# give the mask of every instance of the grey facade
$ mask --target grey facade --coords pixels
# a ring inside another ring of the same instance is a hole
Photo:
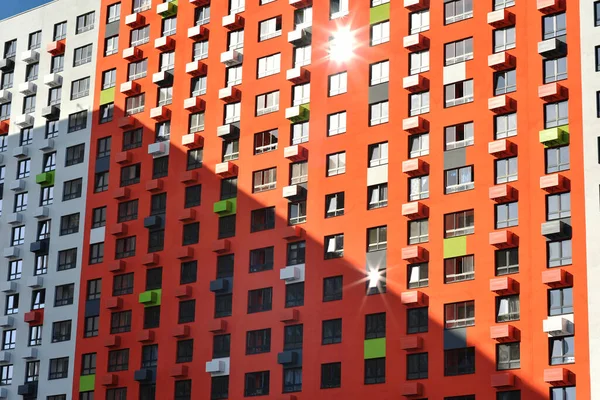
[[[99,0],[57,0],[0,22],[0,75],[1,123],[8,124],[8,134],[0,135],[0,245],[2,252],[0,260],[0,331],[0,399],[71,399],[84,222],[96,59],[98,48]],[[55,322],[70,321],[65,323],[53,334]],[[60,54],[62,45],[64,49],[62,64],[54,55]],[[41,340],[34,335],[41,329]],[[18,308],[13,302],[18,294]],[[35,362],[39,362],[39,370],[35,370]]]

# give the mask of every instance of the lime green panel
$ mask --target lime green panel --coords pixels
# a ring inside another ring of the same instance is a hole
[[[143,304],[146,306],[144,307],[156,306],[161,304],[161,289],[157,289],[155,290],[151,290],[140,293],[138,301]]]
[[[370,24],[375,24],[380,22],[385,21],[390,19],[390,3],[386,3],[372,8],[370,10]]]
[[[232,215],[236,214],[237,206],[237,198],[231,198],[233,199],[228,199],[215,202],[213,207],[213,211],[221,216],[225,216]]]
[[[467,254],[467,236],[461,236],[457,237],[444,239],[444,258],[452,258],[462,256]]]
[[[168,4],[168,8],[166,12],[160,13],[160,14],[162,18],[167,18],[173,16],[175,16],[177,13],[178,4],[178,0],[171,0]]]
[[[100,91],[100,105],[108,104],[109,103],[114,102],[115,96],[115,87],[114,87]]]
[[[306,103],[299,106],[299,115],[290,119],[293,123],[296,123],[308,121],[310,117],[310,103]]]
[[[364,341],[364,359],[381,358],[386,356],[386,338],[378,338],[376,339],[369,339]]]
[[[80,376],[79,389],[80,392],[91,391],[95,390],[94,389],[95,383],[95,374],[91,374],[93,375],[88,375]]]
[[[567,144],[569,143],[569,125],[563,125],[563,126],[552,128],[546,129],[539,132],[539,141],[547,147],[552,147]]]
[[[46,172],[36,175],[36,183],[40,184],[43,187],[54,185],[55,171],[48,171],[50,172]]]

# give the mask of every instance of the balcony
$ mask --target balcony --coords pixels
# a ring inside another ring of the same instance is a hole
[[[400,393],[402,396],[409,397],[418,397],[423,395],[423,384],[419,382],[407,382],[403,384],[402,384]]]
[[[161,72],[154,73],[152,76],[152,82],[160,87],[164,87],[172,85],[173,80],[173,76],[171,72],[167,71],[159,71]]]
[[[110,228],[109,233],[114,236],[122,236],[127,234],[128,232],[128,227],[127,223],[117,223],[110,226]]]
[[[222,26],[226,28],[231,31],[237,30],[243,28],[244,26],[244,19],[241,15],[237,14],[230,14],[232,15],[227,15],[222,18]]]
[[[13,180],[9,185],[9,189],[13,191],[21,191],[25,190],[26,186],[26,183],[24,179]]]
[[[121,164],[126,164],[130,162],[131,162],[132,157],[132,153],[129,151],[123,151],[115,154],[115,158],[114,159],[116,163]]]
[[[180,182],[187,184],[195,183],[198,179],[198,175],[196,171],[190,170],[192,171],[185,171],[181,173],[180,178]]]
[[[572,374],[568,369],[564,368],[549,368],[544,370],[543,376],[544,382],[545,382],[553,386],[567,386],[573,383],[571,378]]]
[[[289,185],[291,186],[287,186],[282,189],[282,197],[290,201],[294,201],[301,200],[306,198],[306,189],[303,187],[299,185]]]
[[[131,194],[129,188],[125,187],[121,187],[113,191],[112,196],[115,199],[120,200],[124,200],[129,198]]]
[[[289,43],[296,47],[304,46],[310,44],[312,40],[312,30],[311,26],[306,28],[298,29],[288,32],[288,36],[287,39]]]
[[[158,107],[152,108],[150,111],[150,118],[154,119],[156,121],[162,121],[169,120],[171,117],[171,110],[164,106],[160,106]]]
[[[227,321],[223,319],[219,319],[217,320],[207,321],[208,323],[208,329],[210,333],[216,334],[225,333],[227,330]]]
[[[18,127],[22,129],[32,127],[34,123],[34,118],[32,115],[28,114],[24,114],[17,116],[14,121],[14,124]]]
[[[167,2],[158,4],[156,8],[156,13],[162,17],[162,18],[166,18],[174,16],[177,14],[177,1],[172,0]]]
[[[408,10],[412,12],[419,11],[424,9],[429,8],[429,0],[404,0],[404,7],[408,9]]]
[[[117,335],[110,335],[105,338],[104,343],[104,347],[111,348],[115,348],[120,346],[121,342],[121,337]]]
[[[563,125],[565,126],[556,127],[543,130],[539,132],[539,141],[546,147],[554,147],[569,144],[569,125]]]
[[[116,386],[119,382],[118,375],[114,374],[108,374],[100,377],[100,384],[103,386]]]
[[[516,155],[518,150],[517,145],[509,140],[504,139],[493,141],[488,143],[488,152],[492,155],[497,158],[503,158],[510,157]]]
[[[141,60],[143,58],[143,54],[142,50],[137,47],[133,46],[135,47],[130,47],[123,50],[122,54],[122,58],[128,61],[132,62]]]
[[[488,109],[493,112],[498,114],[502,114],[510,112],[516,110],[516,103],[513,99],[506,95],[502,95],[488,99]]]
[[[60,115],[60,109],[58,106],[52,105],[53,106],[49,106],[42,108],[41,115],[44,119],[45,118],[50,121],[54,121],[59,119]]]
[[[421,336],[415,335],[409,335],[411,336],[401,337],[400,340],[400,348],[403,350],[409,351],[418,350],[422,348],[423,346],[423,339]]]
[[[411,75],[403,78],[403,88],[411,92],[420,92],[425,91],[429,89],[429,80],[421,74],[414,74],[416,75]]]
[[[193,39],[191,40],[197,41],[207,39],[209,35],[209,31],[207,27],[203,25],[198,25],[191,27],[188,29],[187,34],[188,38]]]
[[[550,240],[557,240],[570,238],[572,233],[571,226],[563,221],[557,220],[545,222],[541,224],[541,234]]]
[[[298,240],[304,237],[305,233],[304,229],[302,227],[295,225],[297,226],[288,226],[283,229],[283,231],[282,238],[289,241]]]
[[[55,171],[50,171],[48,172],[44,172],[37,175],[36,176],[36,183],[41,185],[42,187],[47,186],[53,185],[55,180]]]
[[[558,337],[570,335],[574,334],[574,324],[568,319],[563,316],[551,316],[544,320],[543,321],[543,332],[548,334],[551,337]]]
[[[308,158],[308,150],[304,147],[300,145],[293,145],[284,148],[284,157],[290,161],[295,162],[306,161]]]
[[[145,20],[146,22],[145,16],[140,13],[132,13],[134,14],[127,15],[125,18],[125,25],[129,26],[131,28],[138,28],[144,25],[145,25]]]
[[[427,251],[424,247],[415,245],[416,246],[412,246],[401,248],[401,259],[411,263],[423,262],[428,261],[429,255]]]
[[[307,7],[312,5],[312,0],[289,0],[289,4],[296,8],[302,8]]]
[[[194,148],[203,147],[203,137],[197,134],[193,133],[191,134],[183,135],[182,138],[182,146],[186,147],[187,148]]]
[[[566,0],[537,0],[537,10],[545,14],[551,14],[566,10]]]
[[[46,47],[46,51],[53,56],[61,55],[65,53],[65,46],[66,48],[65,40],[59,40],[49,43]]]
[[[44,76],[43,81],[44,84],[52,88],[61,87],[63,82],[62,76],[56,73],[52,73]]]
[[[6,72],[10,72],[14,70],[14,60],[10,58],[2,58],[4,59],[0,59],[0,71]]]
[[[222,293],[227,292],[231,289],[230,286],[230,281],[224,278],[220,278],[215,280],[210,281],[210,291],[214,293]]]
[[[287,283],[292,283],[301,280],[303,277],[302,269],[297,266],[288,266],[281,269],[280,270],[280,279],[285,281]]]
[[[27,50],[21,53],[20,61],[21,61],[27,64],[31,64],[35,63],[39,61],[39,53],[35,50]]]
[[[26,96],[33,95],[35,94],[37,90],[37,86],[35,83],[31,82],[24,82],[18,85],[18,91],[22,94]]]
[[[149,368],[142,368],[144,369],[136,370],[134,373],[134,378],[133,376],[134,381],[141,382],[147,382],[152,381],[154,374],[153,375],[153,370]]]
[[[424,50],[429,48],[429,39],[420,33],[415,34],[403,37],[403,44],[404,48],[412,52]]]
[[[505,184],[494,186],[489,188],[489,199],[494,201],[499,204],[513,201],[517,200],[518,196],[518,191],[510,185]]]
[[[512,342],[520,340],[520,334],[519,330],[512,325],[506,324],[501,325],[490,326],[490,338],[499,342]]]
[[[11,102],[12,98],[12,93],[6,89],[1,89],[0,92],[0,104],[2,104]]]
[[[203,99],[198,96],[194,97],[191,97],[184,100],[183,108],[188,111],[191,112],[197,112],[204,111],[205,107],[205,102]]]
[[[504,229],[503,231],[497,231],[489,233],[489,244],[499,249],[510,248],[514,247],[518,245],[518,237],[513,233]]]
[[[157,49],[161,51],[170,51],[175,49],[175,39],[172,38],[174,37],[168,36],[161,36],[163,37],[156,38],[154,42],[154,46],[156,50]]]
[[[12,213],[7,216],[6,222],[11,225],[18,225],[23,223],[24,219],[23,213],[19,212],[14,212],[16,213]]]
[[[494,278],[490,279],[489,286],[491,292],[494,292],[499,295],[506,295],[515,294],[519,292],[519,286],[517,282],[513,279],[509,277],[502,277],[498,278]]]
[[[226,161],[215,165],[215,174],[221,177],[222,178],[228,178],[237,176],[237,166],[231,162],[230,161]]]
[[[516,19],[514,14],[505,8],[495,11],[489,12],[487,15],[487,23],[495,28],[503,28],[514,25]]]
[[[501,373],[496,373],[491,375],[491,386],[499,389],[513,387],[515,384],[515,375],[511,372],[503,372]]]
[[[561,57],[566,55],[567,51],[567,44],[561,41],[556,38],[553,38],[538,42],[538,53],[542,56],[546,58],[556,58]]]
[[[163,190],[163,180],[161,179],[151,179],[153,180],[146,181],[145,189],[150,192],[157,192]]]
[[[231,50],[221,53],[220,61],[228,67],[235,66],[241,64],[243,60],[243,54],[239,52],[236,50]]]
[[[280,315],[280,322],[289,323],[297,322],[298,321],[300,317],[300,313],[298,309],[288,308],[287,307]]]
[[[418,116],[414,116],[409,118],[403,119],[403,130],[409,133],[409,134],[413,134],[424,133],[428,131],[429,127],[428,121],[422,117]]]
[[[186,64],[185,70],[187,74],[188,74],[192,76],[205,76],[207,73],[207,68],[206,64],[205,64],[199,60],[197,60]]]
[[[163,220],[160,215],[159,217],[158,215],[153,215],[155,216],[149,216],[144,218],[143,222],[143,226],[146,228],[150,229],[159,228],[163,225]]]
[[[214,359],[206,363],[205,368],[205,372],[213,374],[225,373],[226,363],[224,360],[220,359]]]
[[[512,55],[505,51],[503,52],[492,54],[488,56],[488,66],[496,71],[500,71],[515,68],[516,64],[516,58]]]
[[[406,160],[402,162],[402,172],[410,176],[419,176],[427,174],[429,171],[429,164],[418,157],[414,159]]]
[[[538,94],[539,98],[547,102],[555,102],[567,99],[568,97],[568,89],[558,83],[554,82],[549,84],[542,85],[538,87]]]
[[[408,292],[402,292],[400,298],[403,305],[410,307],[414,307],[423,306],[427,305],[427,298],[425,294],[421,291],[410,291]]]
[[[304,104],[287,108],[286,107],[285,113],[285,117],[292,122],[295,123],[308,121],[310,117],[310,104],[306,103],[308,104]]]
[[[303,67],[296,67],[286,71],[286,79],[292,83],[297,85],[306,83],[310,81],[310,72]]]
[[[140,293],[138,297],[138,301],[140,304],[144,304],[145,307],[160,305],[161,303],[161,291],[162,290],[159,289],[155,290],[151,290]]]
[[[188,366],[186,365],[179,364],[172,367],[171,367],[169,375],[172,377],[177,378],[184,378],[188,376]]]
[[[410,219],[416,219],[423,218],[427,217],[429,213],[429,208],[422,202],[417,201],[408,203],[402,205],[402,215]]]
[[[146,266],[154,266],[159,264],[160,260],[160,255],[157,253],[149,253],[145,255],[144,255],[141,261],[142,264]]]
[[[139,93],[140,91],[140,85],[138,82],[134,81],[125,81],[127,82],[123,82],[120,86],[120,92],[128,96],[135,95]]]
[[[547,175],[540,177],[540,188],[551,194],[564,192],[570,190],[570,180],[563,175],[557,173],[555,174]]]
[[[573,279],[572,275],[564,269],[560,268],[552,268],[542,272],[542,283],[552,288],[556,288],[567,287],[572,285]]]
[[[219,99],[225,102],[226,103],[230,103],[237,102],[241,100],[241,91],[236,87],[232,86],[228,86],[219,90],[218,95]]]
[[[170,143],[167,141],[159,141],[161,142],[152,143],[148,145],[148,154],[153,156],[151,157],[155,158],[165,156],[169,154]]]
[[[31,311],[24,314],[24,322],[25,322],[31,325],[38,325],[42,323],[43,319],[43,311],[41,310],[33,310],[35,311]]]
[[[231,247],[231,242],[227,239],[214,240],[211,246],[211,250],[217,254],[221,254],[229,252]]]

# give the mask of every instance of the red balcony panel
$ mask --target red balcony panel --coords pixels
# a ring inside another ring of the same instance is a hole
[[[567,88],[556,82],[547,84],[538,87],[538,94],[541,99],[547,102],[554,102],[564,100],[568,98],[568,88]]]
[[[231,244],[229,240],[227,239],[220,239],[212,242],[212,251],[219,254],[229,252]]]
[[[424,118],[420,116],[415,116],[413,117],[405,118],[402,123],[403,125],[403,130],[411,134],[426,133],[429,129],[429,122]]]
[[[155,192],[163,190],[163,180],[161,179],[151,179],[153,180],[146,181],[146,190],[150,192]]]
[[[127,116],[120,118],[118,121],[118,127],[125,130],[133,129],[136,125],[136,121],[134,117],[132,116]]]
[[[179,221],[185,222],[189,222],[195,220],[196,218],[196,210],[191,208],[188,208],[183,210],[179,213],[179,218],[178,216]]]
[[[183,285],[176,288],[175,289],[175,294],[174,292],[175,297],[179,298],[183,298],[190,297],[192,294],[192,286],[188,285]]]
[[[109,335],[104,338],[104,347],[112,348],[120,346],[121,341],[121,337],[117,335]]]
[[[516,144],[507,139],[498,140],[494,141],[488,143],[488,153],[498,158],[504,158],[513,156],[517,154],[518,149]]]
[[[410,176],[419,176],[427,174],[429,171],[429,164],[418,157],[413,159],[407,160],[402,162],[402,172]]]
[[[410,291],[406,292],[401,292],[401,303],[408,307],[421,306],[426,305],[427,301],[426,297],[424,293],[420,291]]]
[[[100,377],[100,384],[103,386],[115,386],[117,385],[119,381],[118,379],[118,375],[114,374],[108,374]]]
[[[408,203],[402,205],[402,215],[410,219],[414,219],[427,217],[429,213],[429,208],[422,202],[416,201]]]
[[[289,0],[289,4],[296,8],[302,8],[307,7],[312,5],[312,0]]]
[[[513,387],[515,384],[515,375],[510,372],[506,372],[502,373],[491,374],[491,386],[497,388],[502,388]]]
[[[187,259],[192,258],[194,254],[194,250],[192,247],[188,246],[187,247],[183,247],[178,249],[176,253],[176,257],[179,259]]]
[[[569,370],[565,368],[548,368],[544,370],[544,382],[545,382],[553,386],[564,386],[572,384],[571,379],[571,374]]]
[[[228,161],[217,164],[215,167],[215,174],[219,175],[222,178],[229,178],[237,176],[238,170],[237,165],[229,161]]]
[[[278,400],[297,400],[297,396],[288,394],[286,395],[284,395],[278,396]]]
[[[56,41],[55,41],[48,44],[46,48],[47,52],[54,56],[64,54],[66,45],[66,43],[64,39]]]
[[[143,256],[142,259],[141,263],[146,266],[154,266],[158,265],[160,261],[160,257],[159,254],[155,253],[148,253]]]
[[[149,343],[154,341],[155,337],[154,331],[153,330],[145,329],[146,330],[139,331],[137,334],[137,341],[143,343]]]
[[[494,246],[498,248],[509,248],[514,247],[518,245],[518,237],[513,233],[509,231],[503,230],[505,231],[497,231],[489,233],[489,244]]]
[[[189,2],[193,5],[200,7],[200,6],[204,6],[210,4],[210,0],[189,0]]]
[[[570,180],[562,174],[554,173],[556,174],[547,175],[540,177],[540,188],[544,190],[549,193],[559,193],[567,191],[570,189]]]
[[[280,319],[280,321],[286,323],[295,322],[299,321],[300,316],[299,309],[287,308],[281,312]]]
[[[126,266],[126,262],[123,260],[118,260],[111,262],[109,265],[109,271],[113,273],[117,273],[122,271],[124,270]]]
[[[505,8],[500,10],[489,12],[487,15],[487,23],[495,28],[502,28],[514,25],[516,20],[515,15],[507,9]]]
[[[537,0],[537,9],[541,12],[545,14],[550,14],[558,12],[565,10],[566,6],[566,0]]]
[[[131,162],[132,155],[130,151],[123,151],[115,154],[115,162],[119,164],[125,164]]]
[[[400,338],[400,348],[404,350],[417,350],[422,348],[423,346],[423,338],[417,335],[410,335],[412,336],[408,336]]]
[[[497,203],[503,203],[518,200],[518,191],[510,185],[505,184],[494,186],[489,188],[489,196],[490,200],[494,200]]]
[[[198,173],[195,171],[186,171],[180,174],[180,182],[188,184],[195,183],[198,179]]]
[[[411,263],[416,262],[423,262],[428,260],[428,252],[424,247],[415,245],[416,246],[410,246],[402,248],[401,253],[402,251],[402,259]]]
[[[288,226],[283,229],[283,232],[282,237],[286,240],[292,241],[300,239],[304,236],[305,232],[304,229],[299,226]]]
[[[573,281],[572,275],[564,269],[560,268],[552,268],[542,272],[542,283],[543,283],[553,288],[557,288],[571,286]]]
[[[227,330],[227,321],[223,319],[217,319],[208,322],[208,328],[209,332],[211,332],[215,334],[225,333]]]
[[[424,50],[429,48],[429,38],[420,33],[403,37],[403,42],[404,48],[412,52],[417,51]]]
[[[189,325],[178,325],[172,329],[172,336],[179,338],[189,337],[190,333],[190,329]]]
[[[490,291],[494,292],[501,295],[513,294],[518,293],[518,283],[513,278],[507,277],[501,277],[499,278],[494,278],[490,279]]]
[[[28,312],[24,314],[24,322],[25,322],[32,326],[39,325],[43,323],[43,317],[44,315],[43,310],[34,310]]]
[[[490,326],[490,338],[498,341],[499,342],[507,342],[518,341],[520,338],[520,333],[518,329],[511,325],[506,324],[502,325]]]
[[[295,162],[304,161],[308,159],[308,150],[304,147],[300,145],[287,146],[289,147],[284,148],[284,157],[290,161]]]
[[[9,129],[10,121],[8,120],[3,120],[5,121],[0,121],[0,135],[3,135],[8,133]]]
[[[171,367],[170,374],[171,377],[180,378],[187,377],[188,373],[188,367],[187,365],[179,364],[174,365],[176,366]]]
[[[488,99],[488,109],[493,112],[498,114],[502,114],[517,110],[516,109],[516,101],[508,96],[506,95],[502,95]]]
[[[514,68],[516,65],[516,58],[512,55],[507,52],[499,52],[501,53],[496,53],[488,56],[488,66],[493,69],[499,71]]]
[[[409,11],[413,12],[418,11],[429,8],[429,0],[404,0],[404,7],[408,9]]]
[[[110,297],[106,299],[105,304],[105,308],[108,309],[114,310],[116,309],[120,309],[122,306],[123,300],[119,297]]]
[[[117,223],[110,226],[109,233],[114,236],[126,235],[128,232],[128,227],[126,223]]]
[[[418,396],[422,396],[423,394],[423,385],[419,382],[407,382],[402,385],[401,391],[401,395],[408,397]]]

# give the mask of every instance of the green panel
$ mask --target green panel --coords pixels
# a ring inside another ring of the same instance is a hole
[[[48,171],[50,172],[46,172],[36,175],[36,183],[40,184],[43,187],[54,185],[55,171]]]
[[[310,103],[306,103],[299,106],[299,115],[296,117],[290,118],[291,122],[295,123],[308,121],[310,116]]]
[[[457,237],[444,239],[444,258],[452,258],[462,256],[467,254],[467,236],[461,236]]]
[[[161,289],[157,289],[155,290],[151,290],[140,293],[138,301],[143,304],[146,306],[144,307],[156,306],[161,304]]]
[[[95,374],[90,375],[80,376],[79,389],[80,392],[91,391],[95,390],[94,389],[95,383]]]
[[[364,341],[364,359],[382,358],[386,356],[386,338],[378,338],[376,339],[370,339]]]
[[[213,211],[221,216],[225,216],[232,215],[236,214],[237,206],[237,198],[231,198],[233,199],[228,199],[215,202],[213,207]]]
[[[168,4],[168,10],[160,14],[162,18],[166,18],[177,15],[178,4],[178,0],[171,0]]]
[[[114,87],[100,91],[100,105],[108,104],[109,103],[114,102],[115,96],[115,87]]]
[[[539,132],[539,141],[547,147],[552,147],[567,144],[569,143],[569,125],[564,125],[562,126],[543,130]]]
[[[390,3],[386,3],[372,8],[370,10],[370,24],[373,24],[388,20],[390,19]]]

